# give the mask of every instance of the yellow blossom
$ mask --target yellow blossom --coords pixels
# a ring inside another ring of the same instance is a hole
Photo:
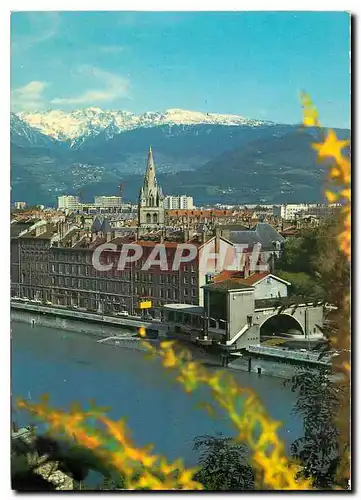
[[[318,156],[322,159],[329,157],[334,158],[338,163],[342,157],[342,150],[351,143],[349,140],[338,140],[337,136],[333,130],[329,130],[328,135],[324,142],[320,143],[315,143],[311,146],[318,152]]]

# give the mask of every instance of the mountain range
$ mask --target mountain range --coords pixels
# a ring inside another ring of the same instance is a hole
[[[12,200],[24,200],[31,204],[38,203],[54,205],[59,194],[79,194],[84,201],[91,201],[93,196],[99,194],[116,194],[120,183],[125,184],[124,198],[135,202],[144,172],[148,147],[152,146],[158,177],[166,194],[191,194],[197,204],[221,202],[229,204],[271,202],[322,201],[321,188],[324,176],[311,145],[320,135],[320,131],[237,116],[172,109],[164,112],[148,112],[138,116],[126,111],[104,111],[96,107],[68,112],[53,110],[44,112],[12,113],[10,118],[11,140],[11,164]],[[339,137],[348,138],[351,133],[347,130],[336,130]]]
[[[204,124],[238,126],[243,125],[255,127],[263,125],[267,122],[245,118],[241,116],[198,112],[176,109],[169,109],[164,112],[146,112],[139,116],[127,111],[104,111],[99,108],[85,108],[68,113],[58,110],[49,110],[45,112],[19,113],[18,117],[31,127],[45,135],[61,141],[70,141],[71,147],[79,145],[79,140],[93,137],[104,131],[108,132],[108,138],[125,131],[166,125],[170,127],[177,125],[187,126]]]

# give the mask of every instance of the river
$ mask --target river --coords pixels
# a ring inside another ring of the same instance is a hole
[[[195,465],[198,457],[192,449],[193,438],[198,435],[221,432],[226,435],[233,435],[233,430],[225,415],[221,411],[214,419],[196,405],[202,402],[212,402],[207,389],[200,389],[191,395],[186,394],[156,359],[145,359],[144,352],[97,343],[95,337],[51,328],[38,326],[32,327],[27,323],[12,322],[12,377],[11,381],[13,398],[20,396],[36,401],[43,393],[50,393],[50,404],[66,409],[71,402],[77,401],[86,406],[91,398],[99,405],[111,407],[109,415],[117,420],[125,415],[133,437],[138,446],[154,443],[156,452],[164,454],[169,460],[182,457],[187,465]],[[302,422],[291,414],[296,395],[283,386],[283,380],[235,370],[230,370],[240,385],[250,387],[257,392],[272,417],[283,422],[280,435],[288,445],[296,438],[302,435]],[[17,411],[18,424],[29,424],[32,417]]]

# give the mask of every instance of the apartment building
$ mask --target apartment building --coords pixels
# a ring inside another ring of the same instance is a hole
[[[152,313],[156,315],[161,306],[172,303],[203,305],[203,286],[227,265],[234,262],[234,245],[218,235],[205,240],[205,236],[197,236],[190,241],[195,250],[193,258],[173,268],[173,264],[180,241],[156,241],[114,237],[113,233],[93,233],[77,228],[69,230],[60,239],[56,226],[49,226],[44,232],[37,234],[33,229],[12,239],[11,292],[13,296],[52,302],[55,305],[75,306],[105,313],[112,313],[125,310],[132,314],[138,311],[139,302],[145,299],[151,300],[153,307]],[[142,248],[142,256],[137,261],[127,263],[124,269],[118,269],[118,263],[123,245],[134,243]],[[104,242],[116,244],[117,251],[104,250],[101,254],[101,262],[114,264],[110,270],[100,272],[93,264],[93,252]],[[145,266],[150,255],[160,243],[166,255],[167,266],[163,270],[158,262]],[[241,270],[244,265],[241,255],[232,269]],[[213,255],[218,254],[223,257],[218,258]]]
[[[273,214],[276,216],[286,220],[293,220],[304,215],[312,214],[321,216],[325,216],[334,213],[342,205],[338,204],[282,204],[284,205],[273,206]]]
[[[122,200],[120,196],[96,196],[94,199],[94,205],[99,208],[121,208],[121,204]]]
[[[194,207],[193,201],[193,197],[185,195],[177,196],[173,196],[169,195],[164,197],[164,208],[170,210],[179,210],[193,209]]]
[[[79,196],[67,195],[63,195],[58,197],[58,209],[61,210],[67,210],[71,211],[74,210],[78,210],[81,208],[81,204]]]

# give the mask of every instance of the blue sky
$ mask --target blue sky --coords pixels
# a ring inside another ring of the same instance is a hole
[[[301,117],[298,96],[299,89],[310,93],[319,110],[322,123],[327,126],[349,127],[350,103],[349,46],[349,15],[341,12],[243,12],[229,13],[167,12],[138,13],[132,12],[18,12],[11,15],[11,73],[12,107],[13,111],[57,109],[69,110],[93,106],[105,109],[124,109],[138,114],[148,111],[178,108],[208,112],[239,114],[248,117],[287,123],[298,123]]]

